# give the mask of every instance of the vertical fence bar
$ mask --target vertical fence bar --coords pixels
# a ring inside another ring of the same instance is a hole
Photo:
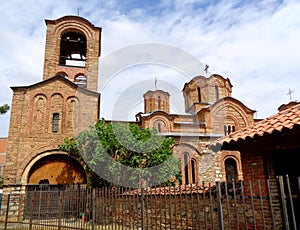
[[[225,193],[226,203],[227,215],[228,229],[230,229],[230,224],[231,226],[230,221],[230,213],[229,204],[228,199],[229,201],[228,190],[228,184],[226,180],[225,182]]]
[[[9,209],[10,203],[10,194],[8,194],[7,199],[6,213],[5,216],[5,223],[4,230],[7,230],[8,218]]]
[[[63,193],[61,190],[59,193],[59,209],[58,224],[58,230],[62,229],[61,228],[62,213],[62,205],[63,197]]]
[[[243,211],[244,217],[244,222],[246,230],[248,230],[247,221],[245,207],[245,196],[244,189],[244,185],[243,181],[240,182],[241,186],[242,200]]]
[[[114,188],[114,190],[112,194],[113,198],[112,200],[113,208],[113,223],[115,224],[113,224],[115,227],[116,230],[118,226],[117,220],[118,216],[117,203],[117,188]]]
[[[284,189],[284,185],[283,176],[280,176],[278,177],[279,181],[280,192],[281,196],[282,208],[284,219],[285,226],[286,230],[289,230],[290,229],[289,226],[288,214],[287,209],[286,198]]]
[[[146,227],[144,228],[148,229],[150,225],[150,229],[151,229],[151,216],[150,211],[152,214],[152,212],[149,202],[149,195],[148,188],[146,188],[144,192],[146,193],[144,193],[145,201],[145,212],[144,210],[145,214],[144,213],[145,217],[145,222],[144,222]],[[148,223],[149,221],[150,223]]]
[[[289,199],[290,202],[291,212],[293,223],[294,229],[297,229],[297,226],[295,216],[293,201],[291,191],[289,177],[290,176],[286,175],[287,184]]]
[[[145,216],[144,211],[145,206],[144,199],[144,187],[142,187],[141,190],[141,226],[142,230],[146,229],[145,228],[144,219],[144,214]]]
[[[199,190],[199,187],[201,192],[201,189],[199,185],[199,183],[197,183],[197,188],[196,192],[198,193],[196,193],[197,199],[197,220],[198,226],[197,224],[197,229],[200,229],[201,228],[201,224],[199,223],[201,223],[200,210],[201,207],[200,206]]]
[[[32,226],[33,216],[33,208],[34,196],[30,196],[30,207],[29,205],[30,209],[30,215],[29,226],[29,230],[32,230]]]
[[[239,230],[239,222],[238,213],[237,206],[236,191],[235,181],[236,180],[232,179],[233,190],[234,206],[235,210],[236,222],[236,229]]]
[[[264,206],[263,202],[261,188],[261,184],[259,179],[258,181],[258,186],[259,192],[260,202],[262,217],[263,229],[266,229],[265,218],[264,213],[264,209],[263,204]]]
[[[271,190],[270,187],[270,181],[271,180],[267,179],[267,185],[269,197],[270,208],[271,210],[271,214],[273,229],[276,230],[275,220],[274,213],[273,203]]]
[[[216,182],[217,197],[218,211],[218,216],[219,228],[220,230],[224,230],[224,226],[223,213],[222,206],[221,195],[221,191],[220,182]]]
[[[168,196],[169,198],[169,210],[170,222],[169,220],[170,224],[170,230],[172,229],[172,212],[171,197],[171,186],[169,185],[168,189],[169,189],[168,193],[169,192]]]
[[[184,192],[185,194],[185,206],[186,210],[185,208],[186,220],[186,227],[185,225],[186,229],[188,229],[188,224],[189,226],[188,219],[188,207],[187,194],[188,196],[187,191],[187,185],[185,184]]]
[[[159,214],[160,220],[160,225],[159,223],[160,230],[162,229],[162,203],[161,199],[162,201],[161,196],[161,189],[159,186],[158,190],[159,194],[160,206],[160,210]]]
[[[95,193],[95,189],[92,189],[92,230],[96,229],[95,228],[95,212],[96,214],[95,209],[95,195],[96,197]]]
[[[174,212],[175,226],[175,230],[177,230],[177,223],[178,225],[177,220],[177,214],[176,199],[176,188],[174,184],[173,188],[174,190],[173,197],[174,195],[173,199],[174,207]]]
[[[194,227],[194,211],[193,202],[194,204],[193,199],[193,184],[191,184],[190,189],[190,195],[191,199],[190,197],[191,209],[191,213],[192,225],[192,229],[196,229]]]
[[[183,225],[182,210],[182,187],[180,184],[179,197],[179,211],[180,215],[179,216],[180,222],[181,230],[183,229]]]
[[[102,192],[103,192],[103,222],[105,226],[107,224],[107,220],[106,219],[108,210],[107,209],[107,187],[105,186]]]
[[[257,229],[256,226],[256,219],[254,206],[253,193],[252,183],[253,182],[249,181],[250,192],[251,204],[252,211],[253,221],[253,226],[255,230]]]
[[[211,223],[212,229],[214,229],[214,225],[213,212],[213,207],[212,198],[212,194],[211,190],[212,190],[211,184],[209,181],[209,190],[210,204],[210,213]]]
[[[206,194],[204,181],[202,182],[203,190],[203,194],[202,192],[203,196],[203,207],[204,213],[203,211],[204,215],[204,226],[205,230],[207,229],[207,223],[206,225],[207,220],[206,215],[206,205],[205,198]]]
[[[148,207],[145,209],[150,211],[150,229],[151,229],[155,228],[152,226],[154,225],[153,220],[156,216],[156,201],[155,190],[153,190],[150,188],[148,188],[147,193],[147,206]],[[149,229],[148,225],[146,228],[147,229]],[[148,211],[145,212],[148,213]],[[153,192],[154,194],[151,193]]]
[[[124,219],[126,219],[125,215],[123,214],[124,206],[123,208],[124,204],[124,196],[123,198],[124,189],[122,186],[119,190],[119,229],[123,229],[122,230],[124,229]]]

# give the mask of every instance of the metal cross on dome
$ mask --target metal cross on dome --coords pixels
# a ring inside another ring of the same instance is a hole
[[[286,94],[289,95],[290,99],[291,102],[292,100],[292,94],[294,91],[293,92],[290,88],[289,90],[290,91]]]

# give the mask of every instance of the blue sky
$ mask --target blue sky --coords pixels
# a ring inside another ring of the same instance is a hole
[[[209,64],[210,73],[215,73],[230,79],[234,87],[232,96],[238,99],[250,108],[258,111],[257,118],[264,118],[277,112],[278,105],[290,102],[287,93],[289,89],[294,90],[293,99],[297,101],[300,97],[299,65],[300,57],[300,3],[296,0],[279,1],[273,0],[241,1],[220,0],[216,1],[200,0],[121,1],[111,0],[103,1],[87,0],[83,1],[75,0],[45,0],[41,1],[31,0],[11,0],[2,2],[0,6],[2,17],[0,24],[0,73],[0,104],[6,103],[11,104],[12,90],[8,87],[34,84],[42,79],[46,27],[43,19],[56,19],[66,15],[76,15],[79,7],[81,16],[86,18],[97,26],[102,27],[102,55],[99,63],[111,54],[127,47],[147,43],[156,43],[174,47],[195,57],[203,64]],[[181,90],[184,84],[190,80],[179,71],[168,66],[141,63],[138,65],[130,66],[116,75],[103,87],[98,89],[102,94],[101,116],[111,120],[113,109],[111,105],[122,103],[130,112],[120,119],[129,119],[134,120],[134,112],[144,110],[141,106],[143,93],[148,89],[154,89],[154,77],[157,77],[159,88],[173,92],[174,96],[170,93],[174,112],[182,112],[183,108],[175,103],[182,103]],[[0,136],[7,136],[9,113],[0,117]],[[128,98],[133,98],[127,106],[119,97],[124,94],[124,89]],[[101,82],[101,76],[105,68],[101,68],[98,80]],[[199,69],[199,74],[203,74],[203,69]]]

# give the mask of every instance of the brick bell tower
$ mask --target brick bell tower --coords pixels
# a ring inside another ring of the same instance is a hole
[[[44,67],[42,81],[28,86],[11,87],[13,94],[9,133],[8,138],[6,163],[4,171],[4,184],[7,192],[17,188],[19,192],[29,186],[45,183],[52,185],[86,183],[87,179],[83,165],[76,158],[68,157],[67,153],[58,150],[58,145],[62,144],[65,138],[74,136],[86,129],[99,119],[100,94],[98,92],[98,65],[101,43],[101,28],[96,27],[84,18],[77,16],[65,16],[55,20],[45,20],[47,27]]]
[[[61,74],[71,81],[80,86],[89,90],[97,91],[98,83],[98,63],[101,51],[101,28],[95,26],[85,19],[78,16],[66,16],[56,20],[45,20],[47,27],[44,68],[43,80],[53,77],[57,74]]]

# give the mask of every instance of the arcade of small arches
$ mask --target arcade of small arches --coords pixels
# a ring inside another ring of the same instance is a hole
[[[87,88],[87,77],[82,73],[78,73],[80,74],[76,74],[73,81],[76,85],[82,88]],[[61,71],[56,74],[59,75],[60,75],[67,79],[69,79],[69,77],[67,73],[62,71]],[[70,80],[72,80],[71,78]]]
[[[75,96],[68,97],[64,102],[63,94],[57,93],[53,93],[50,98],[50,102],[45,94],[38,94],[34,97],[33,101],[32,116],[32,127],[31,131],[35,133],[39,133],[44,132],[48,130],[53,133],[63,132],[69,130],[75,130],[78,128],[79,120],[78,112],[80,107],[80,103],[79,99]],[[66,111],[65,116],[62,116],[64,110]],[[50,107],[50,111],[47,110],[48,107]],[[49,121],[49,124],[46,122]]]

